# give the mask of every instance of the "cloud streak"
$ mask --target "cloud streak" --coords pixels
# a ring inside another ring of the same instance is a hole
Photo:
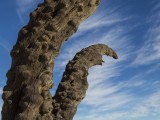
[[[24,25],[25,22],[24,16],[25,14],[25,17],[28,12],[29,11],[32,9],[33,9],[34,6],[38,3],[42,1],[43,0],[16,0],[17,6],[17,14],[22,24],[23,23]]]
[[[145,39],[146,40],[144,44],[136,53],[137,54],[136,58],[133,63],[133,65],[146,65],[151,64],[159,60],[160,60],[160,46],[159,48],[160,44],[160,20],[159,22],[160,17],[159,10],[158,11],[154,11],[159,8],[160,8],[160,7],[159,3],[155,8],[152,9],[155,10],[151,12],[151,14],[148,19],[148,23],[151,24],[151,25],[148,30],[146,34]]]
[[[2,38],[0,36],[0,42],[1,40],[0,45],[2,48],[4,50],[9,53],[11,48],[11,47],[10,43],[9,43]]]
[[[158,90],[157,92],[149,96],[147,96],[147,99],[145,98],[138,100],[141,102],[134,102],[129,104],[125,104],[124,106],[125,109],[124,110],[121,106],[121,110],[109,111],[105,112],[105,115],[102,111],[100,112],[96,112],[98,111],[94,110],[98,108],[90,109],[90,112],[87,112],[86,115],[80,116],[76,116],[75,120],[77,119],[80,120],[93,120],[91,119],[98,120],[106,120],[106,117],[109,120],[130,120],[128,119],[136,120],[140,120],[142,118],[150,118],[148,119],[155,117],[153,116],[159,115],[160,107],[160,93]],[[118,102],[119,103],[123,102],[120,98]],[[130,108],[125,108],[125,105],[126,106],[130,106]]]
[[[1,87],[0,89],[0,94],[4,93],[3,92],[3,89]]]

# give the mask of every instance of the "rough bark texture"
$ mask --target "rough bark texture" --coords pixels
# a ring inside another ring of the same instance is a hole
[[[54,119],[57,120],[72,120],[76,112],[77,108],[77,106],[85,96],[86,91],[88,87],[87,77],[89,68],[95,65],[102,65],[103,60],[102,59],[102,55],[108,55],[116,59],[118,58],[116,54],[112,49],[105,45],[101,44],[96,44],[98,45],[93,45],[89,47],[84,49],[75,55],[75,56],[71,62],[70,60],[66,67],[61,83],[59,85],[55,95],[53,98],[53,111]]]
[[[57,56],[60,51],[63,42],[69,38],[73,33],[75,33],[79,24],[94,12],[99,4],[99,0],[45,0],[45,2],[39,5],[35,11],[30,14],[30,20],[28,24],[20,30],[17,42],[12,51],[11,50],[12,62],[11,68],[7,74],[7,84],[4,88],[3,96],[4,104],[2,110],[2,120],[53,120],[55,116],[52,113],[53,109],[52,102],[52,96],[48,90],[53,87],[52,78],[52,72],[55,57]]]

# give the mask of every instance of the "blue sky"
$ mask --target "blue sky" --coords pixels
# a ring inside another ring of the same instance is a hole
[[[64,44],[60,54],[57,58],[55,63],[54,80],[56,86],[52,91],[53,94],[61,78],[63,72],[68,61],[72,59],[76,52],[87,46],[98,43],[103,43],[108,45],[116,51],[119,57],[118,61],[104,56],[105,63],[101,66],[95,66],[90,69],[88,78],[89,84],[89,88],[86,96],[79,106],[77,113],[73,120],[160,120],[160,62],[160,0],[102,0],[95,14],[90,17],[81,24],[76,34],[75,34]],[[29,13],[35,9],[37,3],[42,2],[42,0],[1,0],[0,3],[0,76],[0,94],[2,94],[2,89],[6,82],[6,78],[5,73],[9,70],[11,61],[10,53],[9,53],[16,41],[18,32],[22,26],[27,25]],[[0,98],[0,109],[3,103]]]

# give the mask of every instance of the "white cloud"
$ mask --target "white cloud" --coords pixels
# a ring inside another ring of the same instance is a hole
[[[146,74],[150,74],[156,72],[158,69],[159,71],[160,66],[160,62],[159,64],[154,65],[149,68],[150,69],[146,71]]]
[[[145,116],[154,115],[160,114],[160,93],[159,93],[160,91],[157,91],[157,92],[153,94],[146,98],[145,98],[134,107],[133,108],[130,112],[131,112],[133,117],[141,117]]]
[[[38,1],[36,0],[16,0],[16,1],[19,7],[20,6],[24,6],[32,4],[34,1]]]
[[[122,81],[124,82],[119,82],[119,86],[122,88],[132,88],[141,87],[145,87],[143,86],[147,83],[146,82],[143,77],[145,75],[140,73],[138,74],[137,74],[133,76],[129,79],[125,80]]]
[[[133,62],[133,65],[141,65],[150,64],[155,62],[159,60],[160,60],[160,46],[159,48],[160,44],[160,23],[159,19],[160,19],[159,11],[157,12],[152,12],[152,16],[151,14],[148,19],[149,24],[151,24],[151,25],[146,34],[145,39],[146,40],[144,44],[136,53],[137,54],[136,58]],[[155,7],[157,10],[158,5],[157,7]]]
[[[3,49],[4,50],[8,52],[10,52],[11,47],[10,43],[7,42],[7,41],[0,37],[0,42],[1,40],[0,45]]]
[[[99,29],[105,27],[113,25],[117,23],[123,22],[129,19],[130,18],[121,18],[116,14],[115,14],[108,16],[106,12],[106,15],[99,15],[91,16],[91,18],[81,24],[79,28],[79,31],[78,31],[81,36],[84,32],[85,32],[89,30],[94,30],[94,31]],[[77,37],[78,37],[77,33],[76,36]]]
[[[25,19],[24,21],[24,15],[27,16],[29,16],[25,14],[28,14],[28,11],[30,11],[30,9],[34,9],[33,8],[36,4],[41,2],[43,0],[16,0],[17,6],[17,14],[21,22],[24,23]]]
[[[0,89],[0,94],[4,93],[3,92],[3,89],[1,87]]]
[[[160,6],[160,3],[157,1],[159,0],[155,1],[154,0],[155,4],[154,2],[155,6],[152,10],[152,12],[156,12],[154,11],[159,10]]]
[[[89,106],[93,108],[92,112],[100,112],[100,113],[106,111],[106,113],[111,111],[120,112],[117,110],[121,109],[125,109],[129,106],[131,108],[133,108],[129,105],[135,103],[133,102],[138,102],[135,104],[140,104],[142,99],[151,98],[149,96],[145,98],[139,97],[137,91],[142,92],[143,92],[144,89],[148,88],[157,90],[158,86],[154,84],[159,84],[159,82],[158,81],[152,84],[147,82],[149,81],[143,79],[145,72],[142,76],[142,74],[138,74],[127,80],[123,80],[115,83],[115,82],[111,80],[114,78],[109,78],[108,79],[108,75],[104,75],[98,72],[99,71],[99,69],[95,71],[91,72],[91,73],[88,78],[90,87],[89,88],[87,92],[87,94],[85,98],[81,104],[85,106]],[[112,75],[114,73],[108,73]],[[105,118],[105,115],[102,116]],[[110,118],[109,116],[106,118]],[[100,70],[101,71],[103,72],[103,70]],[[118,72],[113,71],[116,73]],[[95,114],[93,113],[90,115]],[[104,74],[105,72],[107,73],[105,70]],[[107,76],[107,78],[105,78],[106,76]],[[90,77],[91,75],[91,79]],[[102,82],[101,80],[102,78]],[[134,90],[134,94],[133,92]]]
[[[106,111],[105,114],[101,111],[102,112],[98,112],[97,113],[96,108],[88,110],[89,112],[86,111],[86,114],[84,115],[80,115],[75,117],[75,120],[77,119],[80,120],[93,120],[91,119],[98,120],[118,120],[139,120],[146,117],[147,118],[154,118],[152,117],[160,115],[160,91],[157,91],[157,92],[151,95],[144,98],[139,99],[139,101],[132,102],[132,104],[124,104],[124,106],[130,106],[130,108],[123,109],[123,108],[120,110],[110,111]],[[119,103],[124,102],[120,100],[122,99],[117,99],[118,104]],[[160,120],[158,119],[153,119],[156,120]]]

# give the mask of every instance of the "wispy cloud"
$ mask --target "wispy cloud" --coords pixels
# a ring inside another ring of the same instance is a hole
[[[3,92],[3,89],[1,87],[0,89],[0,94],[4,93]]]
[[[150,96],[153,96],[152,92],[147,95],[146,94],[146,98],[144,98],[140,96],[142,92],[147,91],[157,91],[159,87],[160,86],[156,86],[160,83],[158,81],[154,81],[156,82],[151,84],[145,77],[144,79],[144,74],[138,74],[134,76],[127,80],[120,81],[114,82],[114,80],[115,79],[111,78],[106,77],[108,76],[106,73],[106,76],[98,72],[99,70],[95,69],[97,70],[92,72],[91,73],[89,76],[89,84],[90,86],[87,92],[86,98],[83,100],[82,105],[92,107],[93,110],[90,111],[95,112],[102,112],[106,111],[106,113],[112,111],[114,111],[114,113],[119,112],[120,109],[122,109],[122,111],[130,106],[130,110],[131,109],[133,108],[132,104],[141,104],[142,99],[148,99],[152,97]],[[95,81],[99,81],[97,82],[95,84]],[[138,93],[134,91],[139,91]],[[105,118],[105,115],[102,116]],[[94,114],[93,112],[91,115]],[[103,72],[103,70],[100,71]],[[106,72],[105,70],[104,74]],[[146,72],[145,76],[147,74]],[[106,117],[109,118],[111,117]]]
[[[98,120],[107,120],[105,119],[112,120],[131,120],[140,120],[140,119],[145,117],[151,119],[149,118],[153,118],[153,116],[159,115],[160,107],[160,94],[158,90],[157,92],[151,95],[144,98],[139,99],[139,101],[133,102],[129,104],[124,104],[124,110],[121,106],[121,110],[118,110],[106,111],[105,114],[101,111],[102,112],[97,112],[96,109],[98,108],[93,108],[87,111],[89,111],[90,112],[85,111],[87,112],[85,115],[77,116],[76,115],[75,119],[82,120],[93,120],[91,119]],[[123,103],[122,99],[119,99],[119,102],[117,99],[117,103]],[[129,108],[125,107],[127,106],[131,106]],[[157,118],[156,120],[158,120]]]
[[[38,0],[16,0],[17,4],[19,7],[26,6],[30,5],[36,1]],[[25,7],[24,9],[26,9]]]
[[[159,10],[157,11],[152,11],[151,14],[148,19],[148,23],[151,24],[151,25],[148,30],[146,34],[145,39],[146,40],[144,44],[136,53],[137,54],[136,58],[133,63],[133,65],[140,65],[151,64],[155,62],[160,60],[160,46],[159,48],[160,44],[160,20],[159,22],[160,16],[160,12]],[[160,8],[160,7],[159,3],[154,9],[154,10]]]
[[[159,63],[155,65],[154,65],[149,68],[150,69],[145,72],[148,74],[150,74],[155,72],[159,70],[160,66],[160,63]]]
[[[11,47],[10,43],[9,43],[2,38],[0,36],[0,46],[2,50],[3,48],[3,51],[10,52]]]
[[[78,30],[78,34],[77,34],[72,37],[78,37],[79,35],[83,35],[83,33],[89,31],[89,30],[94,31],[96,31],[101,28],[108,27],[115,24],[118,24],[127,20],[131,18],[130,17],[126,18],[122,18],[117,14],[109,15],[109,17],[107,11],[106,14],[98,14],[97,16],[97,14],[94,16],[90,16],[92,17],[81,24]]]
[[[1,41],[0,45],[3,49],[4,47],[4,51],[5,49],[8,53],[10,50],[7,43],[5,42],[2,43]]]
[[[25,17],[28,12],[29,11],[34,8],[32,7],[36,5],[36,4],[41,2],[43,0],[16,0],[17,6],[17,13],[21,22],[24,23],[25,19],[24,21],[24,16],[25,14]]]
[[[152,12],[154,12],[158,10],[159,10],[160,6],[160,4],[158,0],[154,0],[156,1],[153,1],[155,6],[152,10]]]

